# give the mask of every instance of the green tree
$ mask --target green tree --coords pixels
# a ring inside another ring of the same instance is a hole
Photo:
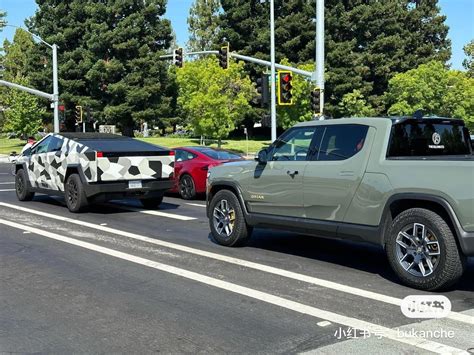
[[[187,21],[188,23],[188,30],[190,37],[187,46],[189,50],[196,51],[209,50],[213,48],[217,42],[219,30],[219,22],[220,0],[195,0],[191,6]]]
[[[77,104],[88,105],[94,108],[94,118],[102,122],[118,124],[123,134],[132,135],[134,128],[144,121],[150,122],[159,117],[170,115],[172,110],[169,106],[165,94],[168,79],[166,65],[159,57],[172,41],[170,21],[163,18],[166,8],[166,0],[135,1],[93,0],[73,0],[69,1],[43,0],[38,3],[38,9],[28,24],[30,29],[38,34],[49,43],[59,44],[59,70],[61,99],[65,101],[67,107],[71,112]],[[51,63],[47,59],[41,60],[45,54],[37,51],[31,58],[31,67],[34,72],[40,72],[34,78],[36,86],[46,91],[51,92]]]
[[[388,86],[389,79],[399,72],[404,72],[421,64],[434,60],[445,62],[450,58],[450,42],[447,38],[448,28],[445,24],[445,17],[439,14],[438,0],[326,0],[325,5],[325,36],[327,77],[325,90],[326,112],[337,117],[342,114],[339,104],[345,94],[350,93],[355,89],[359,90],[369,103],[380,114],[385,108],[382,97]],[[269,58],[269,7],[268,2],[262,4],[259,0],[221,0],[222,7],[220,39],[226,38],[231,44],[232,48],[240,53],[265,59]],[[315,52],[315,1],[297,0],[275,0],[276,31],[276,53],[277,61],[287,58],[293,63],[302,63],[314,60]]]
[[[467,125],[474,129],[474,78],[469,78],[465,72],[454,70],[448,70],[443,63],[433,61],[429,63],[421,65],[419,67],[397,75],[392,78],[389,83],[389,89],[385,96],[386,101],[389,108],[388,113],[392,115],[412,115],[417,109],[422,109],[428,114],[465,119]]]
[[[4,115],[3,130],[19,133],[23,135],[32,135],[38,132],[42,125],[42,119],[43,110],[37,97],[31,94],[15,89],[5,89],[0,94],[1,104],[4,110]],[[5,80],[25,86],[30,86],[28,71],[28,53],[35,45],[30,35],[19,28],[15,33],[12,44],[7,40],[5,40],[3,47],[5,53],[2,59],[2,63],[4,70],[2,75]]]
[[[467,58],[463,60],[463,65],[467,72],[470,77],[474,77],[474,39],[464,46],[464,51]]]
[[[375,115],[375,110],[367,102],[360,90],[355,89],[351,92],[344,95],[339,105],[342,115],[348,117],[370,117]]]
[[[227,70],[220,68],[215,58],[206,58],[187,63],[182,69],[177,69],[177,80],[179,87],[178,103],[188,118],[196,134],[218,139],[220,147],[221,140],[227,137],[229,133],[237,127],[251,108],[249,102],[256,97],[256,91],[248,76],[244,74],[243,63],[231,62]]]

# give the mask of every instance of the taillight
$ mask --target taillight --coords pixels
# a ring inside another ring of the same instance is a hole
[[[209,166],[206,165],[206,166],[201,167],[201,170],[206,171],[208,171],[209,167]]]
[[[169,156],[175,156],[175,151],[170,151],[169,154]]]
[[[98,158],[102,158],[103,156],[103,152],[96,152],[96,157]]]

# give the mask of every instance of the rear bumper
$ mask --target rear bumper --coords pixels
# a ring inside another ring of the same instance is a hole
[[[88,198],[100,199],[101,197],[106,200],[107,199],[128,197],[145,198],[149,198],[161,196],[173,186],[173,182],[170,178],[166,180],[152,180],[148,181],[144,180],[142,182],[142,188],[134,189],[128,188],[128,181],[105,183],[84,184],[84,190]]]

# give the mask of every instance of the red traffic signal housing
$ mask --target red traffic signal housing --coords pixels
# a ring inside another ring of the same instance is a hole
[[[219,62],[220,67],[224,69],[228,69],[229,63],[229,52],[230,48],[229,44],[226,45],[221,47],[219,50],[218,56]]]
[[[278,71],[278,105],[293,105],[292,84],[292,71]]]
[[[175,50],[174,49],[174,53],[173,57],[174,63],[177,67],[182,68],[184,63],[183,50],[184,49],[180,47]]]

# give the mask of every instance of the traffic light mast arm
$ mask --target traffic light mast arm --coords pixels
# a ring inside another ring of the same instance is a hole
[[[268,67],[271,67],[271,62],[251,57],[238,54],[234,52],[229,52],[229,56],[234,58]],[[313,72],[310,72],[289,66],[278,64],[276,64],[275,67],[281,70],[289,70],[296,74],[298,74],[309,78],[313,78]],[[185,56],[202,55],[218,55],[220,51],[214,50],[210,50],[208,51],[203,51],[189,52],[185,53]],[[164,55],[161,55],[160,58],[167,59],[173,58],[173,54],[168,54]]]

